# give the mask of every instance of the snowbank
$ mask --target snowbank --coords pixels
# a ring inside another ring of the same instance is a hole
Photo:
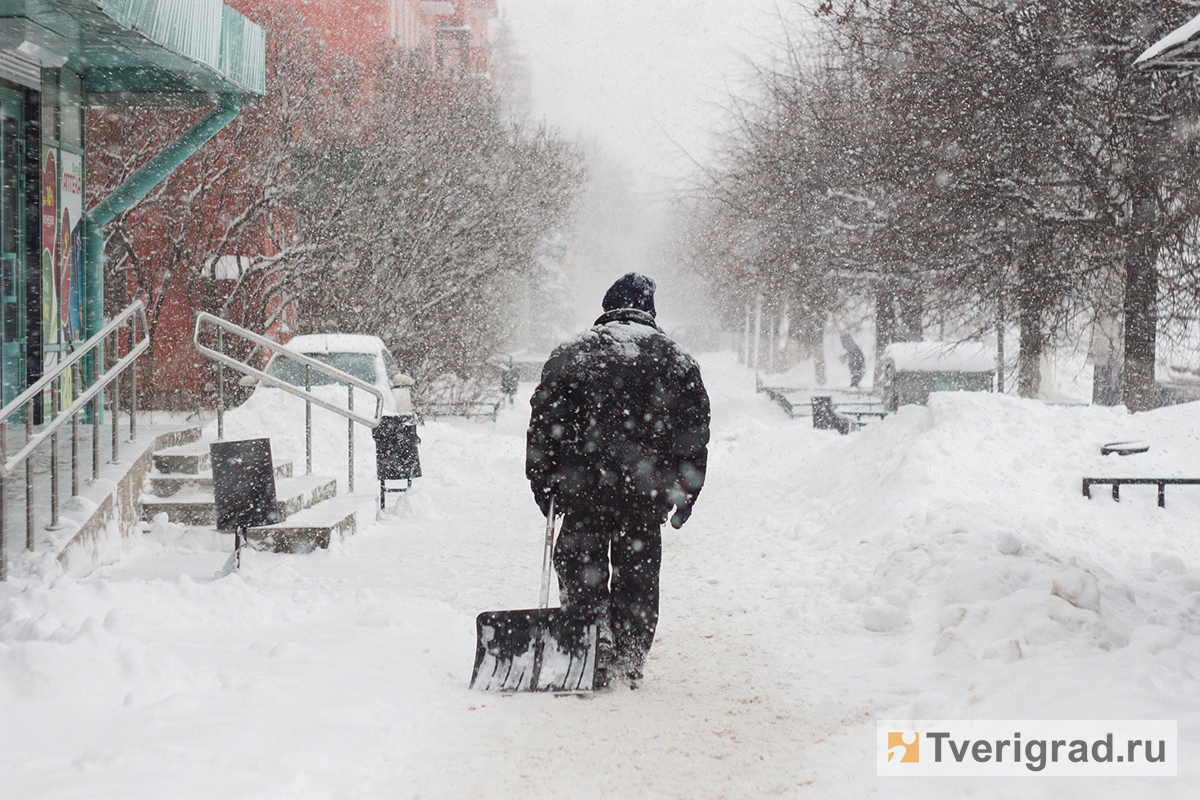
[[[757,522],[778,546],[770,579],[780,611],[763,608],[764,615],[800,635],[778,643],[781,663],[800,660],[845,696],[858,695],[872,719],[1151,718],[1180,719],[1181,752],[1193,751],[1198,739],[1186,722],[1200,714],[1200,688],[1193,679],[1200,651],[1196,620],[1200,547],[1192,533],[1200,519],[1200,491],[1169,491],[1165,510],[1155,507],[1155,487],[1124,488],[1120,505],[1098,491],[1090,502],[1080,493],[1082,476],[1195,475],[1199,427],[1195,404],[1134,416],[1109,408],[1057,408],[994,394],[934,394],[927,408],[911,407],[815,454],[803,454],[792,466],[795,487],[779,497],[776,507],[795,509],[794,515],[772,514]],[[856,774],[874,749],[874,723],[868,720],[859,731],[832,736],[815,751],[842,765],[846,775]],[[889,796],[949,796],[968,788],[982,796],[1009,796],[1003,784],[914,780],[886,786]],[[1152,443],[1148,454],[1125,457],[1099,455],[1101,443],[1138,438]],[[1184,767],[1189,787],[1160,785],[1155,796],[1187,796],[1196,786],[1197,770]],[[1065,785],[1055,796],[1091,796],[1098,784],[1079,780]],[[1129,796],[1143,796],[1147,783],[1122,783]],[[837,767],[813,778],[832,788]]]
[[[439,421],[421,427],[424,477],[369,529],[324,552],[298,556],[249,553],[243,573],[214,581],[229,543],[159,521],[124,560],[84,578],[38,572],[0,586],[0,764],[12,797],[343,797],[508,798],[1011,797],[1018,788],[1007,780],[883,779],[875,777],[875,720],[912,718],[1039,719],[1159,718],[1180,720],[1179,779],[1033,779],[1019,790],[1057,798],[1196,797],[1200,658],[1200,487],[1168,487],[1166,509],[1156,508],[1155,487],[1127,487],[1118,505],[1102,491],[1083,499],[1082,476],[1195,475],[1200,428],[1196,404],[1133,415],[1107,408],[1058,407],[987,393],[940,394],[845,437],[790,419],[754,387],[754,376],[727,353],[699,358],[714,408],[709,480],[686,527],[665,530],[661,623],[641,691],[613,691],[590,698],[500,697],[468,691],[478,611],[533,606],[541,562],[542,522],[523,477],[524,400],[492,422]],[[227,435],[270,433],[278,451],[303,447],[303,418],[273,407],[227,419]],[[318,425],[318,472],[344,464],[345,422]],[[1121,439],[1147,442],[1145,455],[1102,457],[1100,445]],[[367,476],[373,451],[368,437],[356,451]]]

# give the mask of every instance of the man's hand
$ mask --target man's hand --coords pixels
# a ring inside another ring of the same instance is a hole
[[[692,509],[690,505],[677,505],[674,513],[670,519],[670,523],[674,529],[680,529],[691,515]]]
[[[552,496],[552,487],[547,486],[545,487],[535,487],[534,492],[535,500],[544,516],[548,514],[551,496]]]

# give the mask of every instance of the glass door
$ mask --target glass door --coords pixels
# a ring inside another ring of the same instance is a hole
[[[23,104],[20,94],[0,88],[0,337],[0,398],[5,405],[24,390],[26,384],[24,299],[25,295],[25,272],[23,268],[25,249],[24,167]]]

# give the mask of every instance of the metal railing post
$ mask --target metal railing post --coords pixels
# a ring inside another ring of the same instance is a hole
[[[100,432],[103,409],[103,391],[100,391],[92,400],[92,417],[93,421],[92,432],[92,482],[96,481],[99,477],[100,465]]]
[[[8,534],[7,525],[6,482],[2,474],[0,476],[0,581],[7,580],[7,542]],[[8,426],[6,421],[0,421],[0,463],[7,461],[7,430]]]
[[[31,459],[26,458],[25,463],[26,526],[26,546],[29,551],[34,551],[34,543],[33,486],[33,480]],[[24,409],[25,415],[26,443],[32,438],[32,423],[33,411],[32,402],[26,404]],[[39,394],[37,401],[42,403],[43,397]]]
[[[119,416],[120,378],[149,347],[148,337],[129,346],[124,357],[119,357],[119,331],[136,315],[130,336],[137,336],[137,325],[147,332],[144,304],[135,301],[87,340],[74,346],[70,354],[59,358],[58,364],[0,409],[0,492],[14,489],[12,478],[23,464],[25,471],[25,503],[26,547],[32,552],[36,547],[33,457],[44,443],[49,443],[50,499],[49,530],[61,527],[61,455],[59,451],[60,429],[70,422],[71,494],[79,495],[80,467],[79,459],[80,413],[90,412],[92,419],[93,480],[99,476],[101,423],[103,417],[105,389],[112,383],[113,433],[113,460],[119,461]],[[4,575],[7,567],[8,524],[12,505],[6,496],[0,496],[0,539],[5,553],[0,555]],[[25,439],[15,455],[8,454],[7,440],[10,424],[19,415],[25,416]],[[50,408],[49,417],[35,434],[33,412],[41,410],[48,401]],[[131,409],[136,408],[136,382],[131,385]],[[112,368],[106,368],[106,350],[113,350]],[[136,435],[136,422],[131,419],[131,438]],[[114,337],[116,350],[105,347]]]
[[[217,376],[218,390],[217,407],[218,429],[218,440],[224,440],[224,421],[223,417],[224,409],[224,382],[223,365],[219,362],[217,366]],[[223,340],[223,333],[222,329],[218,328],[217,335],[217,350],[223,354],[224,353]]]
[[[71,428],[71,483],[72,497],[78,496],[80,491],[79,466],[79,412],[72,415]],[[77,397],[81,390],[78,371],[73,365],[70,370],[71,383],[73,391],[72,398]]]
[[[110,402],[112,433],[112,455],[110,463],[115,464],[120,463],[119,458],[119,404],[121,376],[118,374],[113,377],[113,388]],[[117,349],[117,343],[114,343],[114,349]],[[119,352],[113,355],[119,358]]]
[[[311,400],[305,399],[306,411],[306,475],[312,475],[312,405]],[[311,366],[305,365],[305,386],[306,392],[311,392]]]
[[[50,438],[50,476],[51,516],[47,530],[58,530],[61,526],[59,520],[59,491],[58,468],[58,435],[56,431]],[[52,381],[50,388],[51,411],[50,418],[51,423],[58,417],[59,401],[59,390],[61,386],[61,382],[57,385]]]
[[[136,410],[137,406],[137,367],[136,362],[131,364],[129,368],[130,382],[129,412],[130,420],[130,442],[135,442],[137,438]],[[136,331],[136,321],[132,316],[129,321],[128,347],[129,353],[133,350]]]
[[[353,420],[348,420],[348,492],[352,494],[354,490],[354,424]],[[353,397],[354,395],[354,386],[348,386],[348,410],[353,411],[354,405]]]

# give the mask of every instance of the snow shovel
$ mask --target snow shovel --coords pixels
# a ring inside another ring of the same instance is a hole
[[[539,609],[482,612],[477,618],[477,647],[471,684],[472,689],[505,693],[526,692],[577,693],[594,691],[595,682],[598,629],[596,619],[571,614],[560,608],[548,608],[555,519],[554,500],[552,496],[547,515],[547,526]]]

